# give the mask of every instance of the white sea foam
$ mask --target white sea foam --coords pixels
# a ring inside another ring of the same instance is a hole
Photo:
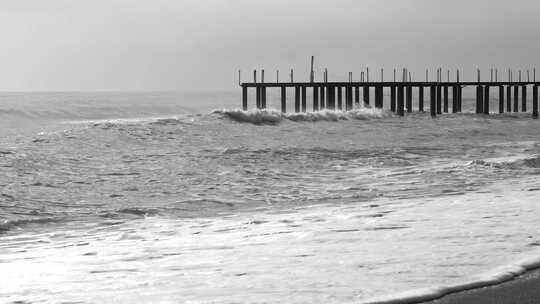
[[[221,114],[233,120],[241,122],[246,122],[256,124],[277,124],[284,120],[297,121],[308,121],[312,122],[319,121],[361,120],[379,118],[394,115],[390,112],[379,109],[366,107],[348,111],[330,110],[325,109],[325,110],[310,112],[290,113],[282,113],[281,111],[274,109],[255,109],[244,111],[239,109],[225,110],[215,110],[211,113]]]
[[[407,304],[418,303],[438,299],[450,294],[484,287],[496,285],[512,280],[528,271],[535,270],[540,268],[540,251],[530,255],[530,258],[523,259],[512,264],[500,267],[490,272],[484,274],[475,279],[451,285],[415,289],[400,293],[384,296],[376,297],[360,302],[362,304]]]
[[[534,193],[521,191],[521,184],[535,184],[536,180],[531,178],[506,189],[503,197],[491,194],[502,185],[488,187],[486,192],[460,197],[445,197],[422,204],[415,204],[414,200],[401,200],[407,206],[393,207],[391,201],[374,205],[327,205],[296,208],[287,212],[267,213],[263,212],[243,213],[210,219],[198,218],[181,220],[151,216],[123,223],[78,230],[73,227],[60,233],[43,230],[37,235],[17,235],[3,238],[0,247],[0,300],[59,302],[65,301],[102,302],[112,295],[117,303],[187,302],[192,301],[220,303],[240,302],[297,303],[313,302],[336,303],[413,303],[437,298],[449,293],[503,282],[540,265],[539,252],[522,244],[523,237],[536,231],[531,226],[538,218]],[[502,243],[497,242],[502,235],[513,235]],[[516,209],[522,210],[518,217],[512,215]],[[487,218],[473,225],[479,217]],[[515,257],[526,256],[525,261]],[[386,293],[390,296],[376,297]]]

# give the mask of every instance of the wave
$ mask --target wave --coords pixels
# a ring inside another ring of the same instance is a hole
[[[475,280],[465,282],[452,285],[418,289],[412,290],[397,294],[386,296],[372,298],[359,303],[363,304],[408,304],[425,302],[439,299],[447,295],[451,294],[484,287],[496,285],[512,280],[521,275],[529,271],[535,270],[540,268],[540,253],[536,256],[521,260],[511,265],[499,268],[492,272],[479,277]]]
[[[61,222],[63,220],[59,218],[47,217],[44,218],[23,219],[13,220],[4,220],[4,221],[0,223],[0,235],[4,233],[6,233],[16,228],[20,228],[24,226],[36,224],[45,224]]]
[[[528,155],[526,156],[521,156],[498,158],[494,158],[482,160],[476,160],[472,161],[469,165],[484,166],[499,169],[533,169],[540,168],[540,155]]]
[[[361,108],[348,111],[323,110],[319,111],[298,113],[282,113],[281,111],[274,109],[254,109],[246,111],[238,109],[226,110],[228,109],[216,110],[212,111],[212,114],[218,114],[235,121],[256,124],[278,124],[284,120],[295,121],[307,121],[309,122],[324,121],[357,120],[364,120],[392,116],[392,113],[381,109],[371,108]]]

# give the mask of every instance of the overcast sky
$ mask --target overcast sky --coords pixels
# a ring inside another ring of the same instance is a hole
[[[488,72],[490,66],[509,67],[526,69],[540,63],[540,1],[533,0],[254,0],[0,0],[0,90],[20,91],[37,90],[235,90],[237,69],[243,69],[244,80],[251,76],[254,68],[266,68],[268,81],[274,79],[276,69],[280,69],[283,79],[290,68],[295,68],[295,79],[308,79],[310,55],[315,55],[317,72],[328,66],[331,80],[345,80],[350,70],[357,79],[360,70],[368,66],[374,71],[384,66],[389,76],[391,68],[407,66],[417,78],[423,78],[425,68],[439,66],[464,68],[466,78],[472,79],[475,67],[480,66]],[[373,72],[372,80],[380,76]]]

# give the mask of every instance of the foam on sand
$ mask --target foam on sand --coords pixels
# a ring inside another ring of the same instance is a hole
[[[521,260],[513,264],[495,269],[493,272],[485,274],[477,279],[465,282],[459,284],[429,288],[416,289],[405,292],[392,295],[373,298],[360,303],[364,304],[407,304],[418,303],[438,299],[446,295],[459,292],[500,284],[513,279],[523,274],[528,271],[534,270],[540,268],[540,252],[535,256]]]

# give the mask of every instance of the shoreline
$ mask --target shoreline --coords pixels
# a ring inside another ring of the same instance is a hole
[[[454,285],[415,289],[396,294],[392,294],[385,296],[372,298],[362,302],[362,304],[469,304],[511,304],[515,303],[524,304],[535,304],[540,303],[540,263],[538,256],[535,256],[504,267],[499,268],[498,270],[478,279]]]
[[[495,304],[511,304],[515,303],[524,304],[535,304],[540,302],[540,268],[536,268],[528,271],[521,275],[517,276],[513,279],[494,285],[450,293],[440,298],[428,301],[420,302],[417,304]]]

